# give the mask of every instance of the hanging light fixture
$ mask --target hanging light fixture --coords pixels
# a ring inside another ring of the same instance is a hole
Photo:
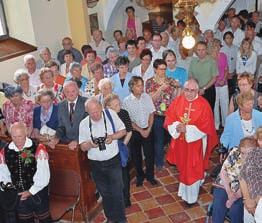
[[[150,10],[162,4],[168,3],[177,4],[178,1],[179,3],[179,0],[130,0],[131,2],[135,1],[138,6],[143,7],[144,7]],[[208,2],[206,3],[213,3],[217,0],[185,0],[187,1],[182,1],[184,2],[188,1],[189,2],[194,2],[198,4],[204,3]]]
[[[183,32],[182,36],[183,36],[182,40],[182,44],[184,48],[188,49],[192,49],[195,45],[196,41],[194,37],[193,38],[193,33],[192,29],[190,25],[192,23],[194,15],[194,10],[195,8],[198,4],[197,0],[178,0],[178,2],[173,6],[176,8],[180,8],[178,9],[183,10],[184,16],[185,14],[184,20],[186,27]]]

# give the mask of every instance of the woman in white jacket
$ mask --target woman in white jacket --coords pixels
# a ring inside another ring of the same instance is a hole
[[[239,50],[238,52],[236,64],[236,72],[238,75],[245,72],[250,73],[253,75],[254,75],[256,70],[257,56],[254,50],[253,51],[252,43],[248,40],[250,39],[244,38],[246,39],[243,39]]]

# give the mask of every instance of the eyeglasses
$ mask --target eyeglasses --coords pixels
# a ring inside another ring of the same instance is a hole
[[[157,70],[164,71],[167,69],[165,68],[157,68]]]
[[[184,88],[184,91],[190,93],[192,93],[198,91],[198,89],[194,89]]]

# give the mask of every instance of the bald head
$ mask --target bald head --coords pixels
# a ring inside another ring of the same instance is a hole
[[[189,80],[185,82],[184,87],[184,93],[185,97],[188,101],[192,101],[193,100],[197,97],[199,89],[199,85],[197,80],[192,78],[190,79]]]
[[[11,125],[10,129],[10,133],[12,138],[12,140],[18,149],[22,149],[24,147],[26,140],[27,132],[27,128],[25,124],[20,122],[17,122],[12,125]]]
[[[85,104],[85,108],[88,113],[90,117],[93,121],[99,121],[102,117],[102,105],[95,97],[91,97],[91,98],[87,100]]]

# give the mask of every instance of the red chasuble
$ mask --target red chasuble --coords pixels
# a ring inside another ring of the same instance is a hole
[[[203,152],[202,139],[189,143],[185,141],[185,134],[183,133],[176,139],[172,138],[166,157],[168,162],[177,166],[179,173],[179,178],[180,182],[187,185],[191,185],[197,181],[204,178],[204,171],[208,168],[209,158],[212,151],[214,147],[218,144],[218,140],[215,128],[213,114],[209,104],[202,96],[198,96],[198,98],[191,102],[187,101],[184,95],[181,95],[174,100],[171,104],[166,112],[166,117],[164,125],[165,129],[174,122],[176,121],[190,125],[195,125],[199,130],[207,135],[207,146],[206,151],[203,158]]]

